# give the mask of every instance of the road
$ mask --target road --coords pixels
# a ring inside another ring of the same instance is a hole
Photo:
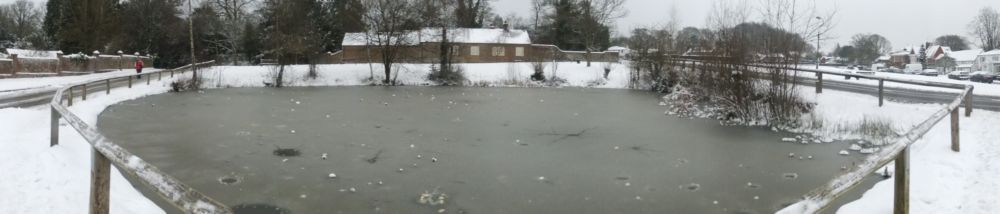
[[[922,103],[935,103],[946,104],[951,102],[961,93],[956,89],[954,93],[908,89],[885,87],[884,90],[885,102]],[[878,86],[838,81],[832,81],[828,80],[823,82],[823,86],[824,90],[835,90],[870,95],[876,98],[878,97]],[[973,93],[973,105],[974,109],[983,109],[993,111],[1000,111],[1000,97],[981,95]],[[799,85],[811,87],[815,87],[815,79],[805,78],[801,78],[798,82]]]

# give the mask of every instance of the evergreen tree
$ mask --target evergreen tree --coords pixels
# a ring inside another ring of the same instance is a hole
[[[922,44],[919,51],[918,56],[918,60],[923,67],[926,68],[927,66],[927,56],[926,54],[927,48],[926,44]]]
[[[61,14],[55,34],[58,46],[64,51],[68,53],[83,52],[88,53],[95,50],[107,52],[106,48],[114,36],[120,35],[120,30],[118,27],[118,14],[120,7],[118,0],[92,0],[88,1],[70,1],[62,2],[64,5],[58,13]],[[157,24],[155,21],[147,24],[153,25]]]
[[[241,35],[242,36],[241,43],[242,41],[241,47],[242,46],[241,50],[243,51],[247,61],[251,62],[251,64],[258,64],[259,60],[258,56],[262,53],[263,44],[260,31],[255,24],[247,23]]]
[[[66,0],[48,0],[46,4],[46,11],[43,23],[43,30],[52,43],[56,43],[57,34],[60,30],[60,23],[62,20],[62,9]]]

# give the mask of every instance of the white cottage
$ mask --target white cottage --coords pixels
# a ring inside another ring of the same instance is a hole
[[[996,73],[1000,72],[1000,49],[996,49],[998,50],[993,50],[988,52],[982,53],[977,56],[975,62],[975,69],[978,71],[988,71]]]

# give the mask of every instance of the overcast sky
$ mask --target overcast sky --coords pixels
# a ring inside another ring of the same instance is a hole
[[[964,36],[972,42],[976,40],[969,36],[967,26],[979,9],[986,6],[1000,9],[1000,0],[817,0],[821,10],[835,9],[838,11],[837,26],[832,32],[833,40],[823,42],[822,48],[828,51],[836,43],[847,44],[851,36],[860,33],[875,33],[883,35],[891,41],[895,50],[908,45],[918,45],[927,41],[931,41],[939,35],[954,34]],[[626,8],[629,12],[628,16],[620,20],[617,28],[619,32],[627,32],[634,27],[666,23],[671,5],[676,5],[681,25],[703,27],[713,0],[627,0]],[[530,14],[530,0],[493,0],[497,13],[503,14],[516,13],[526,17]],[[0,4],[11,3],[15,0],[0,0]],[[28,0],[42,4],[47,0]],[[759,0],[747,0],[752,3]],[[813,0],[799,0],[804,2]]]
[[[971,41],[975,40],[968,35],[967,25],[979,9],[985,6],[1000,8],[1000,0],[817,0],[820,10],[836,9],[838,13],[837,27],[832,31],[833,41],[824,41],[821,45],[823,49],[828,51],[836,43],[846,44],[853,35],[860,33],[875,33],[883,35],[891,41],[895,50],[907,45],[918,45],[926,41],[931,41],[939,35],[954,34],[964,36]],[[703,27],[713,0],[627,0],[626,7],[630,14],[619,21],[618,32],[627,32],[637,26],[666,23],[671,5],[676,4],[681,26],[690,26]],[[494,6],[499,14],[517,13],[527,17],[531,10],[530,0],[494,0]],[[749,0],[750,3],[758,0]],[[800,0],[804,2],[812,0]]]

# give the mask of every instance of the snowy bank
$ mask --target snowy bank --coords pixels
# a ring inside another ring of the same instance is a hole
[[[44,106],[30,108],[8,108],[0,109],[0,118],[5,118],[0,123],[0,152],[0,167],[4,172],[0,176],[0,199],[0,213],[85,213],[89,206],[91,146],[71,127],[63,121],[60,125],[60,145],[49,148],[49,109]],[[138,84],[131,89],[125,88],[114,89],[109,96],[102,93],[92,93],[87,101],[80,102],[79,97],[70,110],[88,124],[96,124],[98,116],[106,107],[119,102],[148,95],[168,92],[168,82],[166,77],[162,82],[154,82],[150,85]],[[127,181],[117,169],[113,167],[111,175],[110,206],[111,213],[163,213],[163,211],[140,193]]]
[[[382,80],[384,76],[382,64],[332,64],[330,65],[317,65],[318,77],[313,79],[307,77],[308,65],[294,65],[286,67],[286,86],[346,86],[369,85]],[[591,67],[581,64],[569,62],[547,63],[545,74],[546,78],[551,78],[553,74],[567,81],[559,86],[575,87],[616,88],[627,88],[629,79],[629,69],[626,64],[614,64],[607,79],[603,78],[604,67],[602,63],[596,63]],[[527,86],[533,71],[531,63],[482,63],[480,64],[456,64],[463,68],[468,85],[501,87],[506,86]],[[270,77],[276,73],[276,66],[216,66],[205,72],[205,83],[210,87],[263,87],[265,82],[269,83],[273,81]],[[407,85],[434,85],[427,79],[432,64],[396,64],[393,69],[394,78],[400,83]],[[376,77],[374,81],[370,80],[372,76]]]
[[[997,213],[1000,209],[1000,196],[995,192],[1000,189],[1000,151],[1000,133],[996,129],[1000,124],[1000,113],[996,112],[976,110],[971,117],[961,117],[960,122],[961,152],[953,152],[950,148],[950,124],[944,122],[937,125],[911,148],[910,178],[910,213]],[[879,182],[860,199],[843,206],[836,212],[847,214],[882,213],[892,213],[894,185],[894,180],[888,179]],[[893,168],[890,162],[889,167],[891,174]]]

